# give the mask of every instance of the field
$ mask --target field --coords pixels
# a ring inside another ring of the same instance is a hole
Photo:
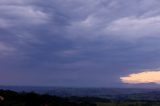
[[[125,101],[127,102],[123,101],[125,102],[116,102],[108,103],[100,102],[95,105],[100,106],[160,106],[160,102],[143,102],[139,101],[135,102],[129,102]]]

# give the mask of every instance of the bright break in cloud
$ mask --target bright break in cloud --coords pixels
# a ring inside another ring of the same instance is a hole
[[[147,83],[153,83],[160,84],[160,71],[148,71],[146,72],[134,73],[127,76],[123,77],[120,78],[122,82],[132,84]]]

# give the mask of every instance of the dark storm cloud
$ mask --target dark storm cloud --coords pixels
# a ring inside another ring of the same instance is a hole
[[[135,0],[131,1],[123,0],[120,1],[116,0],[52,0],[43,1],[35,0],[1,0],[0,3],[0,46],[0,65],[1,69],[0,80],[1,84],[37,85],[83,86],[115,86],[121,84],[119,77],[135,72],[138,72],[147,69],[159,69],[159,57],[160,51],[159,44],[160,11],[159,4],[160,4],[158,0]]]

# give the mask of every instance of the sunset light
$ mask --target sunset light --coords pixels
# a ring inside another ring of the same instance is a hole
[[[146,71],[148,72],[134,73],[124,77],[120,77],[121,81],[124,83],[134,84],[145,83],[153,83],[160,84],[160,71]]]

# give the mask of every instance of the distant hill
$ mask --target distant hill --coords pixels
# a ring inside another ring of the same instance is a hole
[[[148,89],[150,88],[80,88],[62,87],[38,87],[20,86],[0,86],[0,89],[9,90],[11,90],[19,92],[25,91],[26,92],[30,92],[32,91],[41,94],[47,94],[56,96],[65,97],[70,97],[74,96],[83,97],[96,97],[110,99],[131,99],[148,100],[160,100],[160,89],[156,88]]]

